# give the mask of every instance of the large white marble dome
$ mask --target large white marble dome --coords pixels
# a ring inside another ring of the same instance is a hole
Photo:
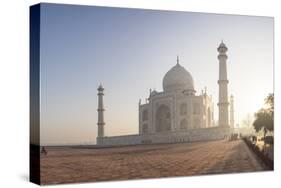
[[[163,90],[166,92],[181,90],[182,91],[190,91],[195,92],[194,87],[194,82],[192,77],[190,73],[182,66],[177,62],[177,64],[168,71],[165,75],[163,79]]]

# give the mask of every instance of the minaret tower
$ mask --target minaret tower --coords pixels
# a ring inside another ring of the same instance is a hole
[[[234,98],[232,94],[230,97],[230,127],[233,128],[234,128],[234,122],[235,124],[234,119]]]
[[[98,110],[97,108],[98,114],[98,121],[97,123],[98,129],[97,144],[100,144],[100,139],[98,138],[104,137],[104,124],[105,126],[104,117],[104,113],[103,98],[104,92],[103,94],[104,89],[101,84],[100,85],[97,90],[98,90]]]
[[[219,126],[222,127],[229,127],[229,121],[228,116],[229,112],[228,108],[229,104],[228,99],[228,89],[227,70],[227,66],[226,61],[228,57],[227,57],[226,53],[228,49],[227,49],[226,45],[222,41],[218,48],[217,49],[219,53],[218,57],[219,63],[219,78],[218,82],[219,86],[219,100],[218,104],[219,112]]]

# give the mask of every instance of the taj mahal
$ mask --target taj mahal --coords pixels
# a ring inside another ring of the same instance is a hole
[[[219,88],[218,111],[218,123],[215,125],[214,114],[214,105],[212,96],[207,93],[207,89],[202,90],[200,94],[196,94],[194,83],[192,76],[184,67],[180,65],[180,61],[178,56],[176,63],[165,75],[163,79],[163,91],[150,90],[150,94],[143,104],[140,99],[138,106],[139,112],[139,133],[134,135],[114,136],[105,136],[104,108],[103,103],[104,89],[101,84],[98,88],[98,125],[97,145],[104,146],[115,146],[145,144],[170,143],[204,141],[228,138],[233,131],[234,125],[234,120],[233,97],[228,95],[227,60],[228,57],[226,53],[228,49],[222,41],[217,49],[218,53],[219,67],[219,77],[218,84]]]

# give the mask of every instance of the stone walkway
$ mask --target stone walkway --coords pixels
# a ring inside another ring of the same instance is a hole
[[[226,173],[249,172],[267,170],[257,159],[254,155],[248,148],[243,141],[229,141],[222,140],[218,141],[190,143],[170,144],[152,145],[134,146],[118,148],[94,149],[87,149],[63,147],[47,148],[48,152],[48,156],[42,156],[41,161],[41,178],[42,184],[52,184],[62,183],[85,182],[102,181],[111,180],[121,180],[147,178],[152,178],[195,175],[210,174]]]

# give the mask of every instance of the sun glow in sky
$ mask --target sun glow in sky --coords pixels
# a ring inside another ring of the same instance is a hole
[[[218,86],[217,82],[219,66],[217,56],[217,47],[222,39],[229,49],[227,65],[229,83],[228,87],[229,93],[234,95],[235,120],[238,124],[250,113],[254,113],[263,106],[264,99],[268,94],[273,92],[273,18],[265,17],[228,15],[134,9],[128,9],[50,4],[43,4],[41,8],[41,127],[41,144],[82,144],[88,142],[95,143],[97,128],[97,87],[101,82],[105,89],[104,101],[105,105],[105,131],[107,136],[127,134],[136,134],[138,130],[138,102],[140,98],[144,101],[148,96],[150,88],[154,88],[158,91],[162,91],[162,80],[166,72],[176,64],[176,56],[180,55],[180,64],[188,70],[193,77],[197,94],[206,86],[209,94],[213,96],[215,107],[215,119],[217,119]]]

